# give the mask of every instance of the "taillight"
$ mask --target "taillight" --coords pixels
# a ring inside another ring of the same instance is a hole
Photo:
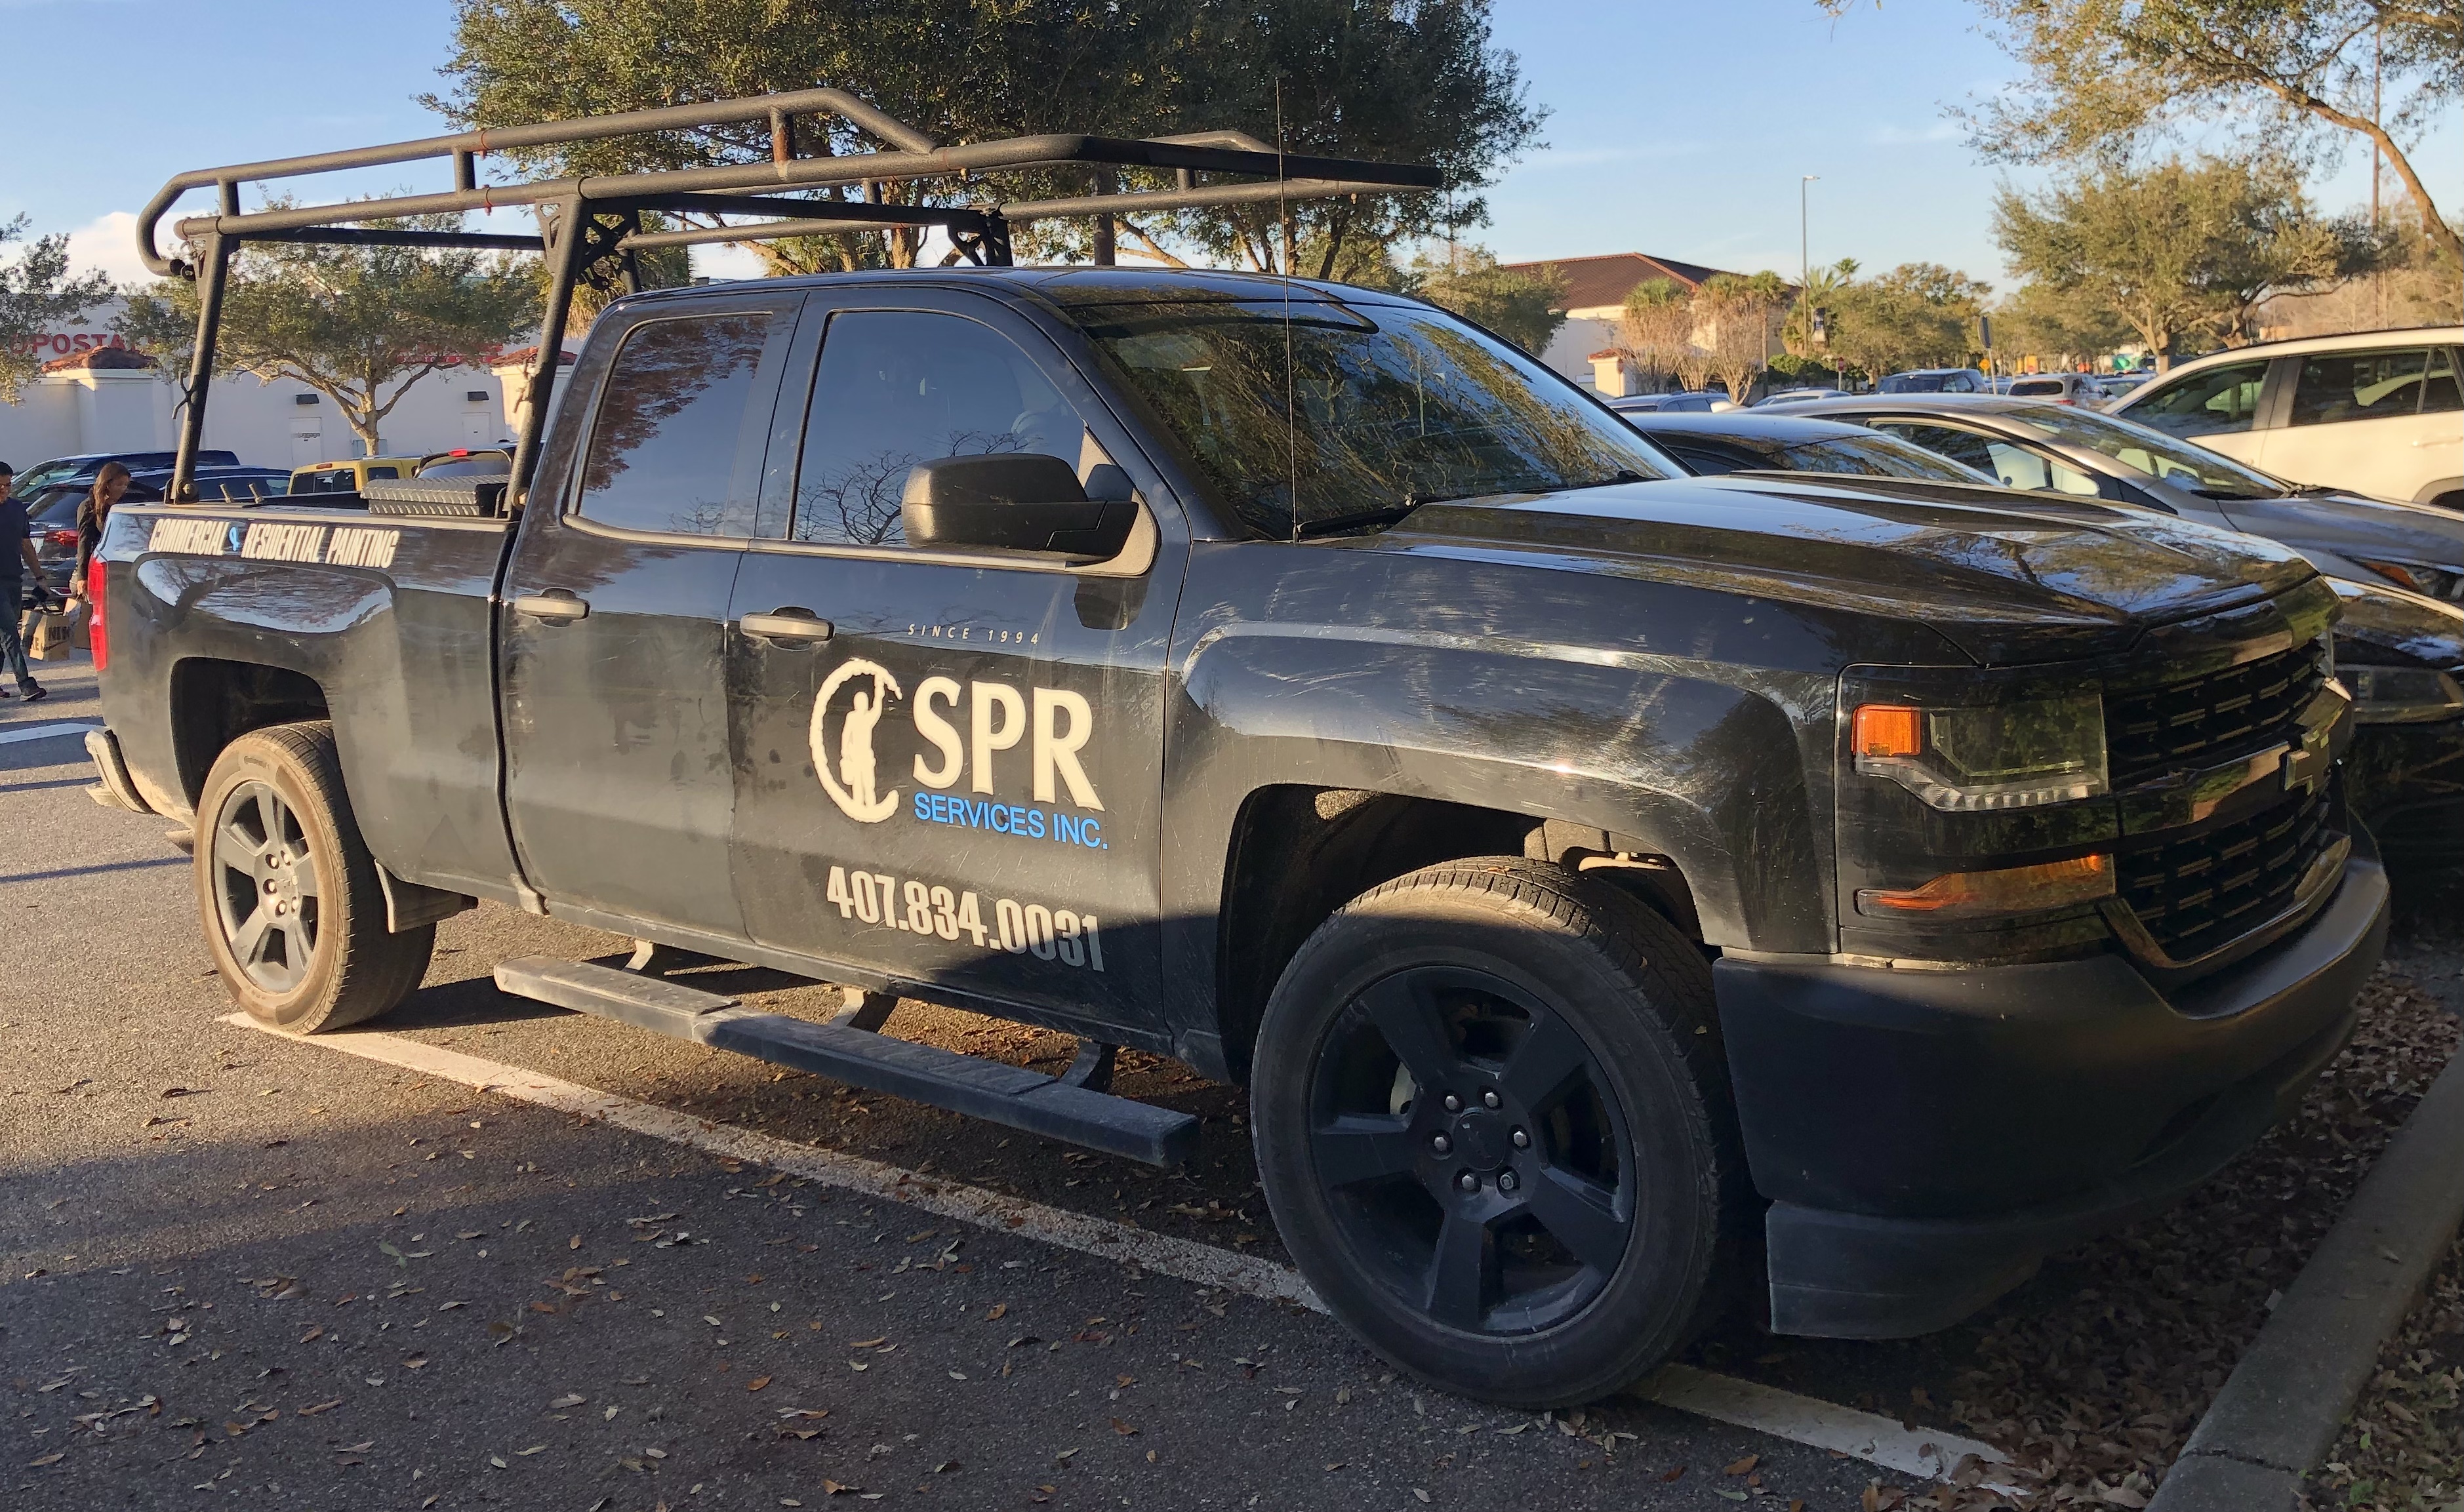
[[[98,555],[90,561],[87,578],[88,629],[90,648],[96,672],[99,673],[106,668],[108,660],[105,607],[106,561]]]
[[[64,528],[52,530],[45,533],[45,539],[48,544],[56,546],[75,547],[77,543],[78,537],[77,530]]]

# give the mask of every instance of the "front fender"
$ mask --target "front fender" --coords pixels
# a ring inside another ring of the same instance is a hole
[[[1668,658],[1483,644],[1459,637],[1388,629],[1238,625],[1212,632],[1184,659],[1175,714],[1169,792],[1177,864],[1167,867],[1165,917],[1212,917],[1221,903],[1227,838],[1248,796],[1267,785],[1297,783],[1439,800],[1611,831],[1672,861],[1691,887],[1707,943],[1771,950],[1830,950],[1823,855],[1793,706],[1826,709],[1834,689],[1829,676],[1781,673],[1760,688],[1707,677]]]

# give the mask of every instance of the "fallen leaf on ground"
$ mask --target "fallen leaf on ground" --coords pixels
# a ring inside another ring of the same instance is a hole
[[[755,1378],[747,1383],[746,1390],[750,1391],[759,1391],[771,1384],[772,1376],[764,1375]]]
[[[584,1404],[587,1398],[580,1393],[570,1393],[553,1400],[547,1404],[548,1410],[559,1411]]]
[[[1139,1433],[1138,1429],[1119,1418],[1115,1417],[1111,1419],[1111,1426],[1116,1434],[1124,1436],[1135,1435]]]
[[[1723,1468],[1723,1474],[1731,1477],[1743,1476],[1751,1472],[1759,1461],[1759,1455],[1749,1455]]]
[[[321,1402],[297,1410],[297,1416],[313,1416],[342,1405],[342,1399],[338,1398]]]

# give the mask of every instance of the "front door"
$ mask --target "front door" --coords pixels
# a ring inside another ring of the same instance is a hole
[[[755,511],[770,420],[802,296],[770,294],[659,303],[593,339],[615,349],[592,402],[565,411],[587,424],[562,496],[535,493],[507,579],[502,617],[502,676],[509,820],[527,880],[551,902],[732,936],[741,935],[727,853],[734,802],[725,659],[728,606]]]
[[[996,301],[953,291],[913,291],[872,308],[853,290],[832,300],[805,411],[799,473],[736,581],[730,677],[738,698],[736,887],[756,941],[969,997],[1030,1005],[1090,1026],[1153,1019],[1156,1001],[1164,665],[1185,546],[1178,516],[1126,433],[1039,328]],[[1078,567],[1019,554],[920,552],[906,544],[898,503],[909,468],[932,458],[1000,451],[1050,453],[1074,463],[1091,496],[1141,495],[1149,506],[1131,548],[1112,562]]]

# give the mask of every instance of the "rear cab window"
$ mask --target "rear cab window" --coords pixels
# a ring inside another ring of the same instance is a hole
[[[625,334],[600,394],[571,513],[584,521],[627,532],[707,537],[749,535],[781,359],[795,321],[791,310],[735,310],[663,315],[645,319]]]
[[[1943,455],[1995,479],[2002,487],[2030,492],[2050,492],[2088,497],[2100,494],[2096,480],[2069,464],[2007,440],[1956,427],[1907,422],[1875,422],[1875,428],[1903,439],[1928,451]]]

